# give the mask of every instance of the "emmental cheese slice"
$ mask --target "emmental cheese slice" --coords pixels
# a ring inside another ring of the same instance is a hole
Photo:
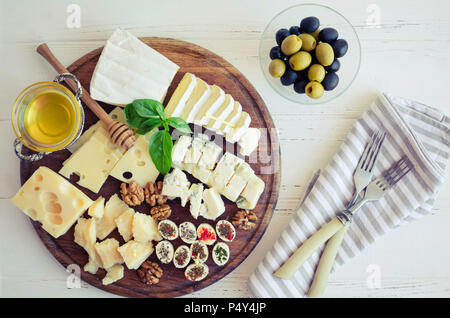
[[[69,229],[88,208],[94,202],[69,182],[55,172],[46,167],[40,166],[10,201],[20,209],[33,220],[42,223],[43,229],[56,238],[66,233]]]
[[[193,92],[189,98],[180,116],[182,118],[189,123],[193,122],[195,116],[201,107],[205,102],[208,98],[210,94],[210,89],[209,85],[199,78],[197,78],[197,82]]]
[[[123,213],[129,209],[128,205],[119,198],[117,194],[113,194],[110,198],[105,205],[105,208],[103,217],[97,221],[97,226],[96,224],[97,232],[97,236],[101,241],[112,232],[116,227],[115,219],[119,217]]]
[[[73,173],[79,176],[78,184],[90,190],[95,193],[98,193],[113,168],[122,156],[125,149],[117,148],[111,141],[108,132],[102,127],[98,127],[94,134],[74,153],[65,162],[59,173],[69,179]]]
[[[216,85],[212,85],[210,88],[210,94],[208,98],[195,115],[193,122],[198,125],[202,125],[206,124],[210,119],[204,115],[207,114],[213,114],[222,104],[225,100],[225,93],[220,87]]]
[[[152,254],[153,250],[153,246],[151,242],[144,243],[132,240],[119,247],[118,250],[124,260],[126,266],[130,269],[138,269],[145,260]]]
[[[123,156],[117,163],[110,173],[111,176],[123,182],[135,181],[143,188],[149,181],[154,182],[160,173],[156,168],[149,154],[149,140],[154,131],[152,131],[146,135],[140,136],[137,139],[135,143]]]
[[[179,117],[186,105],[186,103],[193,92],[197,82],[196,78],[193,74],[189,73],[185,73],[182,79],[172,95],[166,107],[165,108],[165,112],[168,117]]]

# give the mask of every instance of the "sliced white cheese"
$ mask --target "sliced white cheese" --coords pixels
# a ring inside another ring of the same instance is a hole
[[[166,196],[170,198],[180,197],[182,206],[184,207],[189,197],[189,188],[190,184],[184,172],[177,168],[174,168],[171,173],[166,174],[163,181],[163,186],[161,194]]]
[[[198,125],[202,125],[206,124],[210,119],[204,115],[208,114],[212,114],[221,106],[225,99],[225,93],[220,87],[216,85],[212,85],[210,88],[210,94],[208,98],[196,114],[194,118],[194,123]]]
[[[244,156],[248,156],[257,148],[261,134],[261,133],[260,129],[256,128],[248,128],[246,131],[239,140],[238,144],[240,147],[240,154]]]
[[[166,107],[165,108],[165,112],[168,117],[178,117],[182,112],[185,106],[187,101],[191,95],[196,85],[196,78],[193,74],[189,73],[185,73],[182,79],[175,90],[170,99]]]
[[[117,29],[107,41],[94,71],[90,85],[90,93],[93,99],[99,100],[114,105],[125,105],[136,99],[145,98],[151,98],[162,102],[169,86],[179,68],[180,67],[144,43],[127,31]]]
[[[239,195],[240,195],[250,179],[254,172],[250,165],[243,161],[237,166],[234,174],[226,186],[222,193],[226,198],[234,202],[238,199]]]
[[[197,218],[199,214],[202,200],[204,187],[203,184],[192,184],[189,190],[190,211],[191,214],[194,219],[198,219]]]
[[[183,161],[183,164],[196,166],[200,160],[200,159],[202,155],[202,150],[206,142],[209,142],[209,137],[203,134],[198,134],[200,135],[195,136],[192,138],[192,142],[190,147],[187,151],[185,157]]]
[[[247,209],[249,210],[254,209],[261,195],[264,190],[265,185],[264,181],[257,176],[256,175],[252,175],[236,203],[239,208],[243,209]]]
[[[213,172],[211,177],[211,181],[212,187],[216,189],[217,191],[222,192],[225,188],[235,171],[235,169],[243,160],[237,157],[230,153],[226,152],[217,165]]]
[[[205,167],[211,170],[212,170],[217,162],[218,159],[222,152],[222,148],[217,145],[214,142],[208,141],[203,144],[202,150],[201,148],[202,155],[200,159],[197,164],[200,167]]]
[[[204,208],[200,208],[200,216],[210,220],[214,220],[222,214],[223,214],[225,210],[225,206],[223,201],[219,193],[213,188],[203,190],[203,194]]]
[[[197,78],[197,83],[195,87],[193,92],[189,98],[180,116],[182,118],[189,123],[193,122],[195,116],[201,107],[205,102],[208,98],[210,94],[210,89],[209,85],[199,78]]]
[[[187,151],[191,145],[193,139],[189,136],[183,135],[179,137],[179,138],[175,143],[172,150],[172,166],[175,167],[182,168],[182,163],[187,152]]]
[[[242,106],[239,102],[235,101],[234,103],[233,110],[227,117],[220,127],[217,131],[218,133],[223,135],[230,131],[232,129],[239,119],[241,115],[242,110]]]
[[[195,166],[192,170],[191,174],[196,178],[203,183],[208,184],[206,185],[211,185],[211,182],[212,170],[209,169],[203,166]]]
[[[204,125],[205,127],[214,131],[215,131],[220,128],[224,121],[227,117],[233,110],[234,106],[234,100],[232,96],[226,93],[225,97],[225,101],[220,106],[214,113],[210,113],[208,112],[205,116],[210,118],[210,119],[207,124]]]
[[[242,112],[240,117],[229,132],[225,135],[228,142],[234,143],[238,141],[245,133],[248,129],[251,121],[251,119],[248,113],[244,112]]]

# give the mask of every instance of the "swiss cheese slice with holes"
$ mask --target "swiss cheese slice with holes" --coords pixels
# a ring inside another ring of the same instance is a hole
[[[225,99],[225,93],[220,87],[216,85],[212,85],[210,88],[210,94],[208,98],[195,115],[193,122],[198,125],[202,125],[206,124],[210,119],[204,115],[207,114],[213,113],[221,106]]]
[[[129,182],[134,181],[138,183],[141,187],[145,187],[147,182],[154,182],[160,173],[155,166],[149,154],[149,141],[152,134],[157,130],[155,130],[145,135],[138,136],[135,143],[123,156],[110,173],[111,176],[121,181],[129,183]]]
[[[72,153],[73,153],[77,150],[95,133],[98,128],[98,127],[102,127],[106,129],[106,127],[104,123],[100,120],[94,124],[89,127],[75,142],[69,145],[66,149],[67,149]],[[110,117],[115,120],[121,123],[126,123],[126,117],[123,109],[119,107],[115,107],[109,114]],[[117,146],[115,147],[121,147],[119,146],[115,145]]]
[[[111,142],[108,132],[103,127],[99,127],[90,138],[74,153],[65,162],[59,173],[69,179],[72,174],[75,174],[79,176],[78,184],[90,190],[95,193],[98,193],[113,168],[122,157],[125,149],[119,148]]]
[[[165,108],[165,112],[168,117],[179,117],[184,109],[189,98],[193,92],[196,85],[196,78],[193,74],[189,73],[185,73],[185,74],[172,95],[168,103]]]
[[[20,209],[33,220],[42,223],[43,229],[56,238],[66,233],[67,231],[89,207],[94,202],[82,192],[65,179],[47,167],[40,166],[24,184],[14,197],[10,201]]]

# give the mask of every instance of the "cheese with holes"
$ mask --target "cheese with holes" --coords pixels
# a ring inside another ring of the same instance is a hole
[[[135,180],[142,188],[149,182],[154,182],[160,173],[155,166],[149,154],[149,141],[151,136],[156,130],[153,131],[145,135],[138,136],[134,145],[125,153],[121,159],[115,166],[110,173],[110,175],[119,180],[128,183]]]
[[[252,175],[249,179],[247,184],[241,194],[236,203],[239,208],[243,209],[247,209],[249,210],[254,209],[261,195],[264,190],[265,184],[263,180],[256,175]]]
[[[74,230],[74,242],[80,246],[88,253],[89,257],[88,263],[84,266],[84,270],[93,274],[97,272],[98,268],[102,266],[101,260],[95,249],[96,239],[96,222],[94,218],[87,219],[85,218],[79,218]]]
[[[144,243],[131,240],[118,248],[119,253],[120,253],[126,265],[130,269],[138,269],[145,260],[152,254],[153,250],[153,246],[151,242]]]
[[[192,184],[189,190],[190,211],[191,215],[196,220],[199,215],[200,209],[202,201],[204,188],[203,184]]]
[[[123,264],[123,259],[118,251],[119,243],[115,238],[109,238],[95,244],[95,249],[97,253],[101,260],[102,266],[103,268],[107,269],[117,264]]]
[[[181,201],[182,206],[184,207],[188,199],[189,193],[190,182],[188,181],[186,176],[184,172],[177,168],[174,168],[170,173],[166,174],[163,181],[163,185],[161,194],[166,196],[171,199],[179,197]]]
[[[214,220],[218,217],[225,212],[225,206],[223,201],[219,193],[213,188],[209,188],[204,190],[202,194],[203,202],[203,206],[200,210],[200,216],[210,220]]]
[[[196,78],[193,74],[189,73],[185,73],[182,79],[175,90],[170,99],[166,107],[165,108],[165,112],[168,117],[180,117],[184,109],[189,98],[193,92],[197,82]]]
[[[212,85],[210,88],[210,93],[208,98],[195,115],[192,123],[199,125],[203,125],[207,123],[209,119],[205,114],[211,114],[215,112],[225,100],[225,93],[220,87],[216,85]]]
[[[166,92],[179,68],[180,67],[130,33],[124,30],[117,29],[106,42],[96,66],[90,84],[90,94],[93,99],[99,100],[109,104],[118,105],[126,105],[136,99],[148,98],[157,100],[163,102]]]
[[[142,213],[136,212],[133,219],[132,226],[132,230],[133,236],[135,241],[142,242],[158,241],[163,240],[159,232],[157,222],[151,216]]]
[[[24,184],[11,201],[14,205],[20,209],[33,220],[42,223],[43,229],[56,238],[66,233],[69,229],[88,208],[94,202],[69,182],[55,172],[46,167],[40,166]]]
[[[133,235],[132,231],[132,227],[134,216],[135,213],[133,209],[130,208],[124,212],[118,217],[115,220],[116,225],[119,233],[121,235],[125,242],[127,242],[131,239]]]
[[[94,134],[74,153],[65,162],[59,173],[69,179],[72,174],[75,174],[79,176],[78,184],[90,190],[95,193],[98,193],[113,168],[123,155],[124,149],[118,147],[112,143],[106,130],[102,127],[98,127]]]
[[[260,129],[256,128],[248,128],[247,130],[242,136],[238,142],[238,144],[240,147],[240,154],[244,156],[248,156],[257,148],[261,134],[261,133]]]
[[[128,205],[119,198],[117,194],[115,194],[106,202],[103,217],[97,221],[97,226],[96,224],[97,232],[97,236],[101,241],[112,232],[116,227],[115,219],[119,217],[123,213],[129,209]]]
[[[87,130],[83,132],[81,136],[74,142],[67,147],[65,148],[67,149],[72,153],[73,153],[81,147],[81,145],[85,143],[95,132],[98,128],[98,127],[102,127],[106,129],[106,127],[104,123],[100,120],[98,120],[95,124],[91,125]],[[109,114],[110,117],[115,120],[121,123],[126,123],[126,117],[123,109],[119,107],[115,107]],[[115,147],[119,147],[121,146],[117,146]]]
[[[113,283],[123,278],[124,276],[124,267],[121,265],[115,265],[110,268],[107,269],[107,273],[105,277],[102,280],[102,284],[104,285],[108,285]]]
[[[88,211],[88,215],[95,218],[99,219],[103,217],[104,212],[104,208],[105,198],[104,198],[100,196],[89,208]]]
[[[253,176],[254,172],[250,165],[243,161],[239,163],[239,164],[235,170],[235,172],[232,177],[229,181],[222,193],[226,198],[234,202],[238,199],[239,195],[241,194],[251,177]]]

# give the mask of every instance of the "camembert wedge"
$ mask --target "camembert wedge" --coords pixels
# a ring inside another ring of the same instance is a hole
[[[210,94],[210,86],[205,82],[199,78],[197,78],[197,82],[193,92],[186,103],[185,107],[184,107],[180,116],[182,118],[189,123],[193,122],[195,116],[201,107],[205,102],[208,98]]]
[[[190,73],[185,73],[185,74],[172,95],[166,107],[165,108],[165,112],[168,117],[179,117],[181,114],[189,98],[194,90],[197,81],[195,76]]]
[[[220,87],[216,85],[212,85],[210,88],[210,94],[208,98],[195,115],[193,122],[198,125],[203,125],[207,123],[209,119],[205,114],[210,114],[215,112],[225,100],[225,93]]]

